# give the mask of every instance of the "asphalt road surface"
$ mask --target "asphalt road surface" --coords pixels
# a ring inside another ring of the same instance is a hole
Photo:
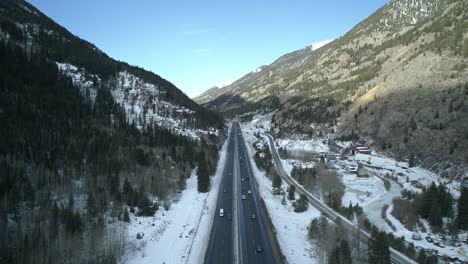
[[[226,162],[222,177],[220,189],[217,202],[215,218],[212,225],[209,244],[205,256],[205,263],[276,263],[280,262],[274,257],[272,244],[267,233],[268,226],[260,207],[260,202],[255,183],[251,169],[250,162],[240,127],[238,123],[234,123],[231,128],[229,138]],[[220,216],[220,208],[224,211],[223,216]]]

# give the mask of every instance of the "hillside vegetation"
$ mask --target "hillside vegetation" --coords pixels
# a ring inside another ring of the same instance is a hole
[[[400,159],[414,156],[417,162],[435,171],[445,171],[443,175],[451,178],[462,176],[468,161],[468,68],[468,5],[467,1],[443,0],[392,0],[356,26],[345,35],[317,50],[306,48],[284,55],[268,66],[263,66],[259,72],[252,72],[227,87],[214,90],[213,94],[195,98],[198,102],[231,116],[238,114],[266,113],[274,112],[272,133],[280,137],[290,136],[309,137],[322,136],[329,133],[341,138],[360,138]]]

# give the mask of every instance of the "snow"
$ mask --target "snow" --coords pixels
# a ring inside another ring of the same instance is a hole
[[[181,106],[175,105],[160,99],[164,93],[158,86],[151,83],[147,83],[142,79],[126,71],[121,71],[107,83],[111,88],[111,93],[115,101],[124,108],[129,121],[135,123],[137,128],[141,129],[147,124],[154,123],[171,131],[172,133],[185,136],[195,140],[199,140],[201,134],[218,134],[218,131],[207,131],[199,129],[191,129],[188,125],[189,121],[193,118],[194,111]],[[91,101],[94,103],[97,92],[96,88],[101,81],[99,76],[87,73],[84,68],[80,68],[68,63],[64,63],[56,62],[59,70],[62,74],[71,78],[74,85],[79,88],[82,95],[89,93]]]
[[[309,46],[312,51],[313,49],[313,51],[318,49],[333,41],[335,39],[328,39],[330,40],[325,40],[314,43]]]
[[[313,218],[318,217],[321,213],[310,205],[307,211],[300,213],[294,213],[292,205],[288,200],[286,205],[281,204],[282,196],[272,194],[273,193],[271,180],[261,171],[256,167],[255,162],[252,158],[252,153],[255,151],[251,145],[258,139],[252,134],[259,130],[251,130],[253,127],[243,127],[243,131],[244,137],[247,143],[250,160],[255,179],[259,186],[260,194],[264,200],[274,227],[276,231],[279,244],[283,254],[286,258],[288,263],[318,263],[318,259],[314,258],[315,252],[315,248],[313,244],[307,237],[307,228]],[[283,181],[282,187],[285,191],[288,185]]]
[[[393,210],[393,205],[390,205],[387,211],[387,217],[397,229],[392,233],[397,237],[404,236],[406,241],[410,241],[414,243],[415,247],[419,247],[427,249],[433,249],[437,250],[439,255],[446,255],[452,257],[457,257],[463,260],[463,256],[456,252],[461,248],[464,252],[468,252],[468,244],[463,243],[461,247],[455,247],[447,246],[444,248],[440,248],[424,239],[430,234],[426,232],[420,232],[422,240],[412,240],[412,236],[413,232],[405,228],[391,213]],[[435,240],[440,239],[432,234],[431,237]]]
[[[329,150],[328,145],[327,145],[321,141],[323,140],[316,139],[304,140],[282,139],[278,139],[277,141],[276,139],[277,146],[287,149],[289,151],[295,151],[316,152],[328,152]]]
[[[421,193],[421,187],[430,185],[433,181],[437,184],[445,184],[456,200],[460,194],[460,183],[455,181],[450,182],[434,173],[419,167],[409,168],[408,162],[397,161],[373,151],[372,155],[362,154],[347,157],[347,159],[334,161],[335,167],[341,176],[341,180],[345,187],[345,191],[342,201],[342,206],[348,206],[350,202],[361,205],[366,215],[370,221],[381,229],[392,233],[396,236],[404,236],[406,241],[413,242],[417,247],[438,250],[440,255],[446,255],[463,259],[463,257],[456,252],[461,248],[448,246],[442,249],[428,242],[424,239],[429,233],[421,233],[423,240],[419,241],[412,240],[413,232],[407,229],[389,213],[393,210],[392,199],[401,195],[401,191],[405,189]],[[276,139],[277,146],[285,148],[289,151],[304,152],[323,152],[330,153],[327,145],[322,142],[326,139],[317,138],[308,140],[284,139]],[[269,132],[271,127],[271,114],[262,116],[258,115],[253,117],[252,121],[242,125],[248,134]],[[369,178],[360,178],[346,171],[347,167],[358,164],[368,169]],[[281,161],[285,169],[289,173],[294,165],[309,166],[312,162],[290,159]],[[386,216],[398,230],[393,231],[381,215],[381,211],[384,205],[389,205]],[[386,190],[382,179],[388,175],[397,180],[387,179],[391,182],[390,190]],[[351,142],[335,142],[342,148],[351,147]],[[462,233],[459,238],[463,240],[468,233]],[[467,245],[463,244],[462,249],[468,253]],[[281,200],[277,196],[276,204]],[[273,217],[281,219],[281,215]],[[262,174],[257,177],[261,179]],[[283,206],[280,203],[277,207]],[[430,230],[427,225],[426,230]],[[265,185],[271,186],[271,183]]]
[[[226,158],[227,140],[222,149],[215,176],[212,179],[212,185],[211,190],[207,193],[198,193],[197,188],[197,177],[194,170],[186,183],[186,190],[183,190],[179,202],[173,203],[167,212],[162,207],[156,213],[154,217],[141,217],[131,216],[131,222],[127,228],[128,232],[129,250],[123,261],[130,264],[135,263],[141,264],[150,263],[203,263],[212,223],[214,216],[219,188]],[[144,234],[141,240],[136,239],[137,233]]]

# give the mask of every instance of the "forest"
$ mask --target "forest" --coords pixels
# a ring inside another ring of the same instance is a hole
[[[0,263],[116,263],[125,250],[124,221],[129,221],[128,212],[133,212],[138,215],[153,215],[162,202],[184,188],[186,178],[198,166],[199,191],[209,191],[210,176],[215,170],[221,138],[207,137],[197,141],[172,134],[164,128],[152,123],[141,129],[128,122],[124,109],[113,100],[109,86],[99,85],[94,103],[84,98],[69,78],[60,75],[56,64],[49,59],[49,54],[40,49],[30,52],[13,42],[1,41],[0,49],[0,150]],[[204,125],[219,122],[206,118]],[[198,118],[203,118],[207,113],[200,113]]]

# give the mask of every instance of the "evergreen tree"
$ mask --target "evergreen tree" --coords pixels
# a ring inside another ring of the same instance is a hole
[[[197,172],[198,192],[205,193],[209,191],[210,178],[209,177],[209,171],[208,173],[205,157],[205,155],[202,151],[199,155],[199,158]]]
[[[96,202],[93,194],[91,191],[88,195],[87,200],[86,207],[88,215],[88,216],[92,218],[96,217],[97,213]]]
[[[468,230],[468,188],[462,188],[460,197],[458,203],[458,210],[457,223],[459,228],[464,230]]]
[[[342,264],[342,262],[340,256],[340,248],[341,247],[337,246],[330,252],[328,263],[331,264]]]
[[[340,255],[341,263],[344,264],[352,264],[351,252],[349,244],[347,240],[346,239],[342,239],[340,245]]]
[[[288,192],[288,199],[290,200],[294,200],[295,198],[295,185],[290,185]]]
[[[128,208],[125,206],[123,214],[123,220],[124,222],[128,222],[128,223],[130,222],[129,211],[128,213]]]
[[[442,226],[442,216],[440,207],[439,203],[435,200],[433,200],[429,217],[429,221],[432,227],[433,226],[438,227]]]
[[[282,180],[280,176],[276,173],[274,173],[274,179],[273,177],[272,187],[275,188],[280,188],[281,186]]]
[[[318,237],[319,233],[319,218],[313,218],[311,221],[311,222],[308,227],[308,235],[309,239],[314,239]]]
[[[417,261],[420,264],[426,264],[427,257],[425,252],[424,250],[420,250],[418,254]]]
[[[370,264],[391,264],[390,257],[389,245],[386,234],[375,229],[371,231],[371,236],[368,242],[368,258]]]
[[[299,198],[293,203],[294,211],[297,212],[303,212],[307,210],[308,206],[308,199],[305,195],[301,194]]]

